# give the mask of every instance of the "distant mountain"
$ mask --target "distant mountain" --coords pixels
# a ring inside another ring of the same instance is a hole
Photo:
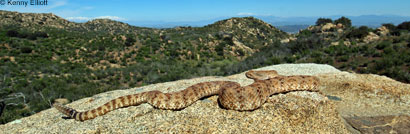
[[[344,16],[346,17],[350,19],[351,19],[353,26],[361,26],[363,25],[375,28],[376,27],[378,27],[382,24],[387,23],[392,23],[396,25],[401,23],[405,21],[410,21],[410,16],[385,15],[363,15],[359,16]],[[255,16],[255,17],[260,19],[275,26],[299,25],[314,25],[317,19],[320,18],[330,18],[334,20],[338,19],[339,18],[344,15],[336,15],[332,16],[325,16],[305,17],[286,17],[266,16]]]
[[[410,16],[385,15],[363,15],[359,16],[344,16],[352,20],[352,24],[355,26],[359,26],[364,25],[371,27],[378,27],[384,23],[392,23],[396,25],[401,23],[405,21],[410,21]],[[262,20],[265,22],[269,23],[274,26],[285,26],[290,27],[287,25],[314,25],[317,19],[321,17],[324,18],[330,18],[334,20],[339,18],[344,15],[336,15],[332,16],[325,16],[303,17],[288,17],[266,16],[254,16],[254,17]],[[146,27],[165,28],[170,28],[178,26],[189,26],[198,27],[206,25],[211,24],[219,20],[230,18],[231,17],[219,17],[212,19],[197,21],[176,21],[172,22],[162,21],[128,21],[126,22],[132,25]],[[240,16],[243,17],[245,16]]]
[[[379,27],[381,24],[386,23],[392,23],[396,25],[401,23],[405,21],[410,21],[410,16],[405,16],[387,15],[364,15],[360,16],[345,16],[352,20],[353,25],[364,25],[372,27]],[[335,19],[336,19],[340,17],[341,16],[333,16],[330,18]]]
[[[207,25],[212,24],[218,21],[231,18],[232,17],[218,17],[216,18],[203,20],[197,21],[135,21],[129,20],[131,21],[124,21],[127,23],[131,25],[143,27],[160,28],[171,28],[183,26],[189,27],[187,26],[196,27],[201,27]]]

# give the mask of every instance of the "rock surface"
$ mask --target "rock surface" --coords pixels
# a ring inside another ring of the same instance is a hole
[[[337,106],[337,110],[350,126],[362,133],[382,134],[387,133],[401,133],[406,134],[410,132],[410,84],[401,83],[387,77],[370,74],[354,74],[346,72],[323,74],[318,75],[324,88],[322,91],[330,99],[334,101]]]
[[[408,117],[410,113],[409,84],[404,84],[383,76],[360,74],[354,74],[340,71],[328,65],[306,64],[282,64],[261,68],[256,70],[276,70],[283,75],[296,75],[300,74],[317,76],[321,79],[322,85],[320,89],[324,94],[314,92],[300,91],[274,95],[269,98],[267,103],[257,110],[242,112],[223,109],[217,103],[217,96],[205,98],[184,109],[177,111],[156,109],[148,104],[143,104],[115,110],[105,115],[92,120],[81,122],[70,119],[62,119],[63,115],[53,108],[48,109],[29,117],[24,118],[0,126],[4,133],[141,133],[239,133],[357,133],[361,132],[365,133],[372,132],[378,133],[389,132],[408,132],[409,124],[408,120],[397,121],[395,117]],[[156,84],[125,90],[119,90],[103,93],[73,102],[67,105],[80,111],[94,108],[110,100],[120,96],[154,90],[159,90],[165,92],[170,92],[182,90],[189,86],[199,82],[221,80],[235,81],[243,85],[251,84],[253,80],[247,79],[242,73],[226,77],[206,77]],[[369,130],[367,126],[373,126],[374,129]],[[391,127],[380,127],[382,125]]]
[[[384,116],[364,117],[350,117],[345,119],[356,129],[363,133],[392,133],[405,134],[409,134],[410,132],[410,116],[403,115],[399,116]]]

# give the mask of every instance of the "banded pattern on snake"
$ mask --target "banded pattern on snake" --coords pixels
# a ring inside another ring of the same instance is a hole
[[[154,107],[161,109],[166,109],[175,110],[187,107],[203,97],[218,95],[218,101],[224,108],[233,110],[244,111],[257,109],[267,101],[268,97],[274,94],[292,91],[318,91],[317,88],[319,85],[319,78],[312,76],[302,75],[286,76],[278,75],[274,69],[269,71],[249,71],[245,73],[248,78],[254,79],[254,83],[250,84],[251,85],[241,87],[239,83],[228,81],[215,81],[198,83],[178,92],[167,93],[163,93],[157,90],[128,95],[116,98],[94,109],[82,112],[78,112],[77,110],[67,107],[58,103],[54,103],[53,106],[62,113],[76,120],[82,121],[92,119],[105,114],[116,109],[129,106],[136,106],[143,103],[148,103]]]

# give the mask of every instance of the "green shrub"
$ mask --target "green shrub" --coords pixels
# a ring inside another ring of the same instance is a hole
[[[303,29],[305,30],[300,31],[297,36],[300,37],[309,37],[313,34],[312,33],[310,30],[306,29]]]
[[[407,22],[404,22],[398,25],[397,28],[397,29],[406,30],[410,30],[410,21],[405,21]]]
[[[20,52],[23,53],[31,53],[33,49],[32,48],[27,46],[24,46],[20,48]]]
[[[223,56],[224,54],[224,48],[227,44],[224,42],[222,42],[216,46],[215,49],[215,50],[219,56]]]
[[[48,38],[48,34],[44,32],[35,32],[31,34],[29,34],[27,38],[31,40],[36,40],[38,37],[43,38]]]
[[[311,55],[313,58],[318,58],[323,56],[323,53],[319,51],[313,51]]]
[[[10,37],[18,37],[19,35],[19,33],[15,30],[11,30],[7,31],[6,35]]]
[[[324,25],[328,23],[333,23],[332,19],[328,18],[318,18],[316,22],[316,26]]]
[[[313,61],[314,63],[325,64],[333,65],[334,63],[334,61],[332,57],[316,57],[318,58],[313,58]]]
[[[342,55],[344,56],[340,56],[338,59],[339,62],[347,62],[349,60],[349,56],[347,55]]]
[[[385,27],[390,31],[395,31],[396,30],[396,26],[394,24],[390,23],[386,23],[384,24],[381,25]]]
[[[285,62],[288,63],[294,63],[296,60],[296,58],[292,56],[285,56],[284,59]]]
[[[372,56],[375,57],[382,57],[383,54],[382,53],[378,51],[374,51]]]
[[[387,47],[383,49],[383,54],[385,55],[389,55],[395,52],[395,50],[391,47]]]
[[[346,37],[349,38],[363,38],[369,34],[369,30],[371,30],[366,26],[362,26],[357,29],[352,30],[350,33],[348,33]]]
[[[375,48],[378,48],[376,49],[381,50],[391,45],[392,44],[388,41],[384,41],[382,42],[377,44]]]
[[[352,25],[351,20],[343,16],[342,17],[334,21],[335,24],[337,24],[341,23],[342,24],[346,27],[351,27]]]
[[[273,65],[282,63],[282,62],[281,58],[277,57],[273,57],[269,59],[270,61],[271,62],[266,65]]]
[[[383,58],[383,59],[376,61],[375,66],[374,64],[374,69],[378,71],[384,70],[389,68],[393,66],[394,65],[393,61],[387,58]]]

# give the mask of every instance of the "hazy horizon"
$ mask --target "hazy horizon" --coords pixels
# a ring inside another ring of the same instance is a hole
[[[311,17],[334,16],[350,16],[373,15],[392,15],[410,17],[410,10],[407,5],[410,5],[410,1],[393,0],[389,1],[375,0],[364,0],[358,1],[350,0],[346,0],[342,2],[333,0],[306,0],[278,1],[262,0],[256,1],[234,0],[210,0],[206,1],[202,0],[191,1],[187,0],[173,1],[160,0],[152,1],[138,1],[116,0],[94,1],[96,0],[46,0],[48,5],[9,5],[8,0],[0,6],[0,10],[37,13],[52,13],[69,20],[77,22],[87,21],[98,18],[108,18],[114,20],[126,22],[192,22],[224,18],[244,16],[272,16],[285,18],[288,17]],[[29,1],[27,0],[18,0],[21,1]]]

